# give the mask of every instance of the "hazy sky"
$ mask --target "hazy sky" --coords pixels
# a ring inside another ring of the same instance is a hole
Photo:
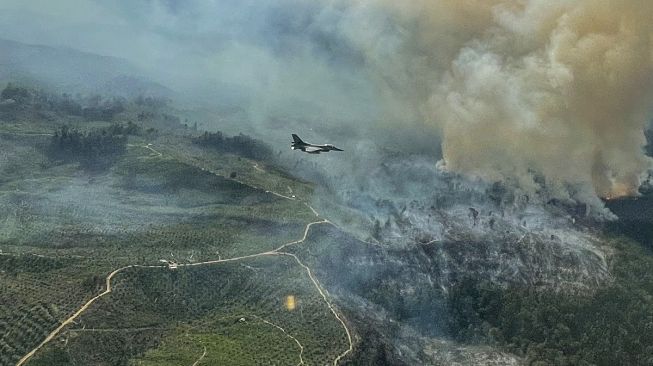
[[[332,25],[327,17],[335,15],[318,2],[285,0],[277,1],[227,0],[217,1],[97,1],[63,0],[50,1],[0,2],[0,33],[2,37],[27,43],[63,46],[99,54],[121,57],[144,69],[163,83],[174,88],[215,93],[226,88],[259,100],[260,113],[266,114],[268,109],[290,110],[285,104],[294,103],[297,110],[330,110],[333,118],[354,120],[375,116],[374,109],[369,107],[375,92],[366,77],[359,69],[362,64],[361,56],[341,36],[338,29],[328,30]],[[340,108],[326,108],[334,105]]]

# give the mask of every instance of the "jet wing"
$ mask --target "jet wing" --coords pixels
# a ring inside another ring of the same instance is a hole
[[[305,152],[310,153],[319,154],[323,149],[319,147],[318,147],[309,146],[304,149]]]

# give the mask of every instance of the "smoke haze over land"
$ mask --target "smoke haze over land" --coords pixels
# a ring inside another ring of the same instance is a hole
[[[5,37],[28,43],[63,46],[126,59],[147,72],[148,76],[197,102],[218,107],[239,107],[258,131],[286,141],[287,128],[311,129],[317,138],[367,137],[380,143],[391,141],[401,150],[427,152],[449,170],[491,180],[508,180],[528,191],[539,191],[544,183],[554,194],[587,200],[635,193],[652,162],[643,154],[644,129],[650,119],[653,93],[653,2],[642,0],[575,1],[515,0],[441,0],[400,2],[383,0],[181,1],[95,1],[68,0],[57,3],[40,1],[0,5],[0,30]]]
[[[0,362],[25,355],[36,345],[40,364],[54,364],[64,357],[79,364],[161,362],[212,364],[249,357],[299,357],[299,363],[363,365],[645,364],[653,353],[640,345],[653,344],[653,285],[650,255],[625,235],[652,249],[653,195],[653,0],[52,0],[0,1],[0,223],[0,300],[10,309],[0,316],[0,351]],[[331,143],[344,151],[312,155],[290,149],[291,132],[314,144]],[[280,305],[291,296],[298,301],[295,313]]]

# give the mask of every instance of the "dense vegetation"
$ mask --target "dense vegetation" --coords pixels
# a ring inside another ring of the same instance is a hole
[[[9,83],[0,93],[0,121],[13,122],[19,121],[26,122],[39,121],[43,122],[47,121],[51,122],[61,120],[81,122],[118,122],[132,119],[141,122],[151,122],[158,128],[163,128],[172,130],[187,129],[188,125],[182,125],[180,118],[174,115],[169,100],[161,98],[141,95],[131,99],[113,96],[104,96],[97,94],[84,95],[67,93],[60,93]]]
[[[50,141],[49,150],[53,158],[69,162],[73,161],[79,162],[82,167],[93,170],[102,169],[109,167],[122,155],[126,152],[127,139],[127,135],[131,133],[136,133],[140,130],[135,124],[130,123],[126,126],[116,124],[106,128],[93,130],[84,132],[66,125],[55,131]]]
[[[272,148],[263,142],[242,133],[236,136],[229,137],[223,135],[220,131],[213,133],[206,132],[202,135],[193,139],[193,142],[198,145],[212,148],[220,152],[237,154],[245,157],[258,160],[269,161],[273,154]]]
[[[300,351],[298,345],[286,334],[291,334],[301,340],[305,363],[311,365],[327,365],[347,347],[346,338],[338,321],[332,316],[304,270],[288,257],[266,257],[235,263],[173,270],[161,269],[129,269],[115,278],[113,295],[102,299],[79,319],[79,325],[71,326],[68,342],[53,342],[33,360],[35,365],[99,364],[122,365],[134,364],[134,358],[146,365],[189,365],[201,355],[204,346],[207,350],[205,364],[254,365],[272,364],[281,365],[297,365]],[[291,312],[283,306],[284,297],[292,293],[300,302],[300,309]],[[85,332],[83,328],[115,330],[106,332]],[[271,324],[277,324],[283,331]]]
[[[20,86],[9,83],[0,93],[0,112],[5,119],[11,120],[20,118],[22,113],[30,111],[43,112],[52,112],[64,115],[81,117],[86,120],[108,121],[112,121],[116,115],[124,111],[125,106],[128,102],[123,98],[112,97],[110,98],[103,98],[98,95],[94,95],[86,97],[76,96],[67,93],[57,94],[52,93],[39,89],[33,89]]]
[[[613,285],[600,289],[590,296],[543,292],[530,288],[501,289],[486,283],[470,280],[463,281],[453,290],[450,298],[451,328],[452,335],[460,341],[496,344],[525,357],[534,365],[653,365],[653,272],[653,257],[630,242],[617,242],[618,255],[614,260],[613,273],[616,279]]]

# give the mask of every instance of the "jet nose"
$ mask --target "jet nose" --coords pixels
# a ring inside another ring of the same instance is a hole
[[[338,147],[333,147],[333,150],[338,151],[344,151],[344,150],[337,148]]]

